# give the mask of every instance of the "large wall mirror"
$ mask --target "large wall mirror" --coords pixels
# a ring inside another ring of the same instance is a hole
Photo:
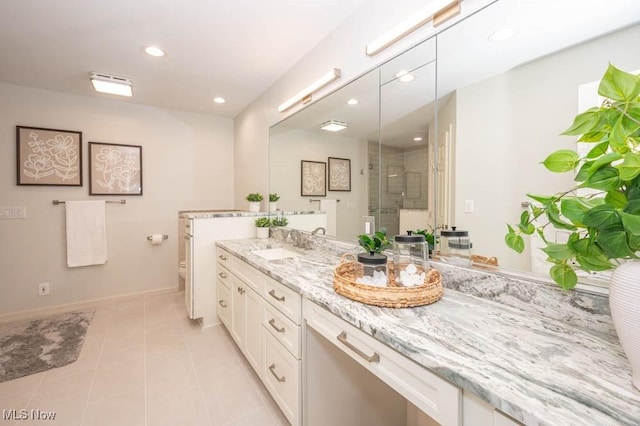
[[[385,226],[390,235],[427,226],[468,229],[475,254],[498,257],[501,271],[546,275],[548,268],[532,240],[522,256],[508,249],[503,241],[507,223],[517,221],[526,193],[553,193],[568,186],[569,175],[551,175],[539,163],[551,152],[564,146],[575,147],[575,138],[558,136],[569,126],[578,110],[578,87],[599,79],[610,62],[628,71],[640,69],[638,0],[616,0],[614,5],[602,1],[498,0],[485,8],[272,127],[270,135],[270,191],[282,195],[279,207],[286,210],[319,210],[320,202],[310,200],[339,200],[334,235],[352,241],[362,230],[362,216],[375,216],[376,227]],[[302,197],[299,190],[301,160],[327,162],[329,157],[349,159],[351,168],[351,191],[328,191],[325,197]],[[347,123],[347,129],[331,133],[319,128],[330,119]],[[499,29],[512,29],[513,37],[500,41]],[[349,106],[348,100],[356,99],[359,103]],[[561,241],[562,233],[552,236]]]

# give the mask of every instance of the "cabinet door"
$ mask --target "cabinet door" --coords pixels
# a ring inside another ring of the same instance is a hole
[[[243,350],[247,359],[258,375],[261,375],[262,352],[263,348],[262,341],[262,329],[261,322],[263,314],[263,300],[255,291],[248,286],[245,286],[246,291],[243,295],[245,306],[245,315],[246,333],[245,346]]]
[[[245,305],[246,291],[245,289],[246,285],[240,280],[234,276],[232,280],[232,287],[231,296],[232,302],[231,309],[232,315],[230,333],[238,346],[242,349],[244,348],[246,333],[246,320]]]

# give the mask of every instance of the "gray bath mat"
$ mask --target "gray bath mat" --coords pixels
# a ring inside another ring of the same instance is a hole
[[[0,323],[0,383],[51,369],[63,366],[77,360],[83,345],[89,324],[95,313],[95,309],[83,310],[9,323]]]

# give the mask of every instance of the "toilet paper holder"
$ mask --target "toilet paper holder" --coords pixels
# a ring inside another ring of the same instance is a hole
[[[168,239],[168,235],[164,234],[163,233],[162,238],[163,240],[167,240]],[[152,234],[151,236],[150,234],[148,237],[147,235],[147,240],[151,241],[153,238]]]

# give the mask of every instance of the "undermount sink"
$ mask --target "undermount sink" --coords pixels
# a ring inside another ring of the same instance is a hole
[[[270,248],[272,249],[255,250],[250,253],[260,257],[267,260],[279,260],[281,259],[299,257],[301,254],[282,248]]]

